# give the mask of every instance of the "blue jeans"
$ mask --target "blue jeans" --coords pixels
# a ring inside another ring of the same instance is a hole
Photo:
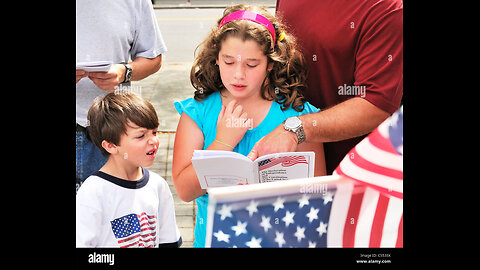
[[[77,192],[84,180],[94,172],[100,169],[106,162],[108,158],[103,156],[101,152],[87,137],[85,132],[76,131],[76,192]]]

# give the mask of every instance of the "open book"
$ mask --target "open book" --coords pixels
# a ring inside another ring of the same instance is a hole
[[[271,154],[260,157],[253,161],[241,154],[229,151],[205,150],[195,150],[193,155],[192,162],[202,189],[225,186],[238,185],[242,185],[300,178],[308,178],[314,176],[315,155],[314,152],[288,152]]]
[[[94,62],[78,62],[76,65],[76,69],[79,70],[83,70],[89,72],[107,72],[112,64],[112,62],[110,61],[96,61]]]

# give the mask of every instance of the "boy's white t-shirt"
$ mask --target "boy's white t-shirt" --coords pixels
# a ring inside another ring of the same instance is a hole
[[[100,171],[96,172],[87,178],[76,195],[76,247],[147,247],[168,246],[180,246],[182,241],[176,222],[173,197],[166,181],[157,174],[143,168],[143,177],[136,181],[129,181],[112,176]]]

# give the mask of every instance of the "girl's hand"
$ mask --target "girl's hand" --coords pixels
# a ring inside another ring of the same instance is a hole
[[[251,127],[253,123],[251,123],[252,119],[247,119],[247,113],[243,111],[242,105],[236,105],[236,101],[232,100],[226,107],[222,105],[222,109],[218,116],[216,140],[220,141],[233,147],[237,145],[243,137],[247,130]]]

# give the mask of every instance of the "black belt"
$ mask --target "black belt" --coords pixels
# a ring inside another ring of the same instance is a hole
[[[86,134],[86,138],[91,141],[89,134],[86,128],[82,126],[77,123],[76,124],[76,131],[78,132],[82,132]]]
[[[85,127],[82,126],[77,123],[76,124],[76,131],[78,131],[86,133],[86,131],[87,131]]]

